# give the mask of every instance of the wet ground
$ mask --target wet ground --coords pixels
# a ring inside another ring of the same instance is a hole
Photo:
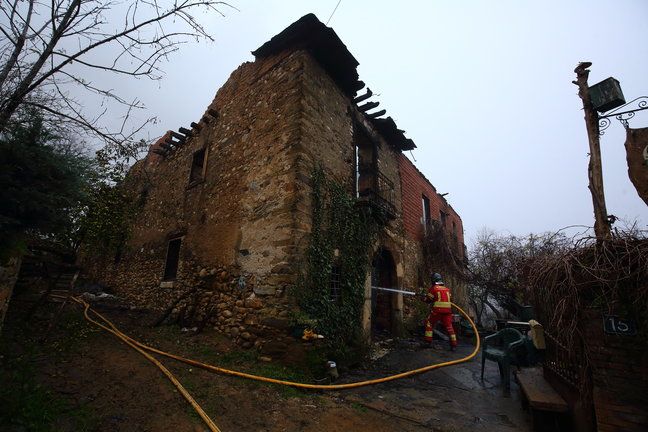
[[[13,303],[0,340],[0,431],[166,431],[191,432],[206,431],[204,424],[161,373],[140,355],[113,337],[87,323],[78,307],[69,305],[57,318],[58,304],[48,304],[27,320],[24,309],[30,305],[18,297]],[[530,423],[521,408],[518,390],[513,382],[511,397],[503,397],[496,365],[487,362],[485,382],[479,380],[480,364],[478,358],[471,362],[432,371],[414,377],[358,389],[334,392],[297,391],[286,387],[271,386],[207,372],[167,359],[160,359],[179,379],[224,432],[281,431],[338,432],[355,431],[385,432],[396,431],[528,431]],[[300,371],[288,369],[274,362],[263,362],[250,351],[236,351],[228,340],[212,331],[192,336],[175,326],[149,327],[147,318],[131,311],[105,310],[106,314],[125,332],[153,346],[213,364],[275,377],[301,381]],[[458,351],[421,349],[414,340],[385,342],[374,351],[375,360],[364,369],[345,374],[339,381],[355,381],[375,378],[463,356],[472,351],[471,345],[461,344]]]
[[[511,394],[504,397],[496,363],[486,361],[484,380],[480,379],[481,367],[480,354],[471,361],[465,363],[431,371],[417,376],[383,384],[349,391],[341,395],[349,402],[357,403],[370,409],[397,417],[424,428],[443,431],[531,431],[530,418],[521,408],[519,388],[512,382]],[[409,370],[465,356],[472,352],[473,346],[462,343],[456,352],[451,352],[444,345],[442,349],[421,349],[415,340],[392,342],[389,352],[375,362],[367,373],[355,373],[347,379],[354,381],[364,378],[368,375],[375,376],[376,370],[386,374]]]

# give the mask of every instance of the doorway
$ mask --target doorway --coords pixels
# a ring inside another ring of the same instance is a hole
[[[394,311],[397,300],[396,298],[397,294],[392,292],[384,291],[372,288],[371,303],[371,331],[372,339],[379,339],[392,336],[395,328],[395,322]],[[371,286],[375,287],[390,288],[395,289],[397,284],[395,264],[392,254],[386,249],[382,248],[377,251],[372,262],[371,281]]]

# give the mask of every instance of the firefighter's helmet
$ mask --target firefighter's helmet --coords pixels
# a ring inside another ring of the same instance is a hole
[[[433,273],[432,276],[432,281],[435,283],[441,284],[443,283],[443,279],[441,275],[442,274],[437,273]]]

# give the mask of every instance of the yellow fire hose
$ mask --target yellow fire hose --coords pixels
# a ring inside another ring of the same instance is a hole
[[[476,356],[480,348],[480,341],[476,326],[466,312],[454,303],[451,304],[467,319],[476,335],[476,341],[475,348],[468,356],[458,359],[430,365],[405,372],[381,378],[350,383],[325,385],[319,384],[309,384],[275,379],[223,368],[211,365],[159,350],[136,341],[120,331],[115,325],[102,315],[91,308],[89,304],[80,298],[72,297],[74,301],[84,306],[84,315],[87,320],[113,334],[146,357],[150,361],[154,363],[173,383],[206,423],[212,432],[220,432],[218,428],[175,377],[158,361],[146,351],[154,353],[186,363],[193,366],[227,375],[298,388],[328,390],[338,390],[354,388],[382,383],[408,377],[428,371],[462,363],[470,360]],[[89,316],[88,312],[95,314],[105,325],[95,320]]]

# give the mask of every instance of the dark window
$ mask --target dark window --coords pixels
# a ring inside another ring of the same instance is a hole
[[[168,245],[165,268],[164,275],[164,280],[172,280],[176,278],[178,269],[180,248],[181,246],[181,238],[177,238],[169,241]]]
[[[197,150],[193,155],[192,162],[190,174],[190,184],[200,182],[203,178],[203,172],[205,160],[205,156],[206,152],[205,149]]]
[[[441,226],[445,231],[447,218],[447,213],[440,211],[440,220]]]
[[[423,219],[423,224],[427,227],[430,223],[430,203],[429,198],[424,195],[422,195],[422,199]]]
[[[120,263],[122,258],[123,251],[121,245],[117,250],[114,257],[114,264],[116,265]]]
[[[339,302],[341,296],[340,285],[340,270],[339,266],[335,265],[331,269],[330,285],[329,283],[330,289],[330,301],[335,302]]]

